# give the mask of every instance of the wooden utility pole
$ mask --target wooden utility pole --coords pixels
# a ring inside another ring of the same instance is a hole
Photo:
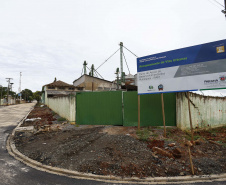
[[[192,119],[191,115],[190,102],[189,92],[187,92],[188,105],[189,111],[189,115],[190,125],[191,133],[191,137],[192,143],[194,139],[193,135],[193,132]]]
[[[164,102],[163,93],[161,93],[161,97],[162,107],[162,114],[163,118],[164,132],[164,136],[166,139],[166,132],[165,119],[164,106]]]
[[[190,148],[190,146],[188,146],[188,150],[189,154],[190,163],[192,175],[194,175],[194,168],[193,164],[192,159]]]
[[[138,95],[138,130],[140,130],[140,95]]]

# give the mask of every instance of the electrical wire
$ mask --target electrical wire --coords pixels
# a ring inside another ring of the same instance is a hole
[[[127,66],[127,68],[129,72],[130,75],[130,71],[128,65],[128,64],[125,57],[124,52],[122,52]]]
[[[219,1],[213,0],[214,1],[220,5],[225,8],[225,6],[218,2]]]
[[[97,67],[96,71],[98,69],[105,63],[116,53],[117,53],[118,50],[119,52],[120,47],[116,52],[115,52],[106,60],[98,67]]]
[[[221,8],[210,0],[208,0],[209,2],[215,6],[220,9],[223,9]]]
[[[131,53],[138,58],[138,56],[134,54],[134,53],[124,46],[123,47],[129,51]]]
[[[97,72],[98,71],[94,69],[94,73],[95,71],[103,80],[104,78]],[[90,71],[92,70],[86,66]]]
[[[98,71],[94,69],[95,73],[96,71],[98,75],[103,79],[105,79],[97,72]]]

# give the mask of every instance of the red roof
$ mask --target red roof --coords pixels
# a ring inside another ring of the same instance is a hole
[[[58,87],[75,87],[75,86],[68,84],[62,81],[58,80],[58,81],[53,82],[49,84],[43,85],[45,86]]]

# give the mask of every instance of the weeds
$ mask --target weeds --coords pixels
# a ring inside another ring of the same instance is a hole
[[[146,141],[147,141],[150,135],[150,133],[148,129],[143,129],[145,130],[137,130],[136,133],[139,139],[139,140]]]

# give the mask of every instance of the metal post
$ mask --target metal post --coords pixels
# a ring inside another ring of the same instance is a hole
[[[9,81],[8,81],[7,94],[7,106],[10,104],[8,103],[9,101]]]
[[[226,0],[224,0],[225,6],[225,12],[224,10],[225,14],[225,19],[226,17]]]
[[[120,68],[121,72],[120,70],[121,74],[121,83],[124,82],[123,79],[123,42],[120,42],[120,64],[121,70]]]
[[[22,98],[21,91],[21,80],[22,72],[20,72],[20,82],[19,87],[20,99],[20,104],[21,102],[21,96]]]
[[[8,102],[9,98],[8,100],[9,92],[9,88],[10,80],[13,78],[5,78],[9,81],[6,82],[8,82],[7,95],[7,104],[8,106]]]

